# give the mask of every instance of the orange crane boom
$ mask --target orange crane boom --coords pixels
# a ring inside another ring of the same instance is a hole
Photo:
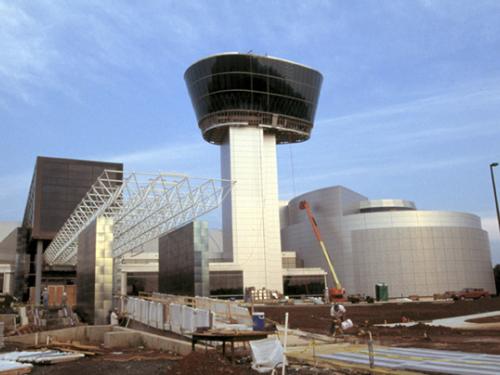
[[[329,255],[323,240],[320,232],[319,227],[312,213],[310,206],[306,200],[299,202],[299,208],[305,210],[311,225],[314,234],[319,243],[322,250],[324,256],[326,260],[335,283],[335,288],[329,289],[329,295],[330,299],[334,299],[339,300],[344,299],[345,290],[343,289],[341,284],[338,278],[334,268],[333,263]]]

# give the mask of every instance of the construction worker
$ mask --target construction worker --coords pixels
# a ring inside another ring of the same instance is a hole
[[[330,315],[332,320],[330,330],[330,335],[335,336],[337,332],[341,333],[342,335],[343,331],[341,325],[341,324],[345,319],[346,309],[343,305],[335,303],[336,304],[333,304],[330,310]]]
[[[110,324],[114,326],[115,326],[119,325],[118,314],[118,309],[116,308],[111,312],[110,317]]]

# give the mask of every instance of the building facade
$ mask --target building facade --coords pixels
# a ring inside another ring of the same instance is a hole
[[[40,300],[41,285],[74,283],[76,275],[74,266],[50,266],[43,261],[43,252],[90,188],[105,169],[119,171],[123,171],[123,164],[116,163],[45,157],[38,156],[36,161],[20,233],[17,240],[14,294],[20,298],[27,299],[30,287],[35,287],[35,300]]]
[[[495,294],[488,234],[482,229],[480,218],[469,213],[417,210],[413,202],[392,199],[382,200],[370,200],[362,195],[340,186],[304,193],[281,207],[283,250],[296,252],[303,261],[305,267],[315,267],[328,268],[304,211],[299,209],[299,202],[305,200],[309,202],[340,280],[348,293],[362,293],[374,296],[376,283],[383,282],[388,284],[391,298],[411,295],[430,296],[437,293],[465,288],[483,288]],[[327,283],[332,286],[331,274]]]

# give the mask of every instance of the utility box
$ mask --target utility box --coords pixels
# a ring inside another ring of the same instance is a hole
[[[388,289],[388,285],[385,283],[378,283],[375,285],[376,299],[378,301],[388,301],[389,296]]]

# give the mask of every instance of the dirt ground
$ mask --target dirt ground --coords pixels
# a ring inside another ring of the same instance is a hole
[[[121,362],[107,361],[97,357],[86,357],[86,358],[73,362],[62,363],[43,366],[35,365],[31,374],[36,375],[80,375],[91,374],[96,375],[100,374],[113,375],[135,375],[158,374],[171,374],[166,370],[170,363],[169,361],[159,360]]]
[[[500,298],[492,298],[473,301],[413,302],[399,303],[365,304],[346,305],[348,316],[353,322],[359,324],[367,320],[369,324],[392,323],[400,322],[403,316],[414,321],[430,320],[449,317],[480,313],[500,310]],[[323,305],[299,305],[283,306],[277,306],[255,307],[255,311],[265,312],[265,317],[283,324],[285,312],[289,312],[289,319],[290,327],[324,332],[328,329],[330,320],[329,311],[331,306]]]
[[[162,353],[149,352],[149,359],[145,354],[141,360],[134,360],[129,353],[91,357],[87,357],[77,361],[50,365],[35,365],[31,374],[36,375],[82,375],[91,374],[96,375],[100,374],[113,375],[163,375],[204,375],[221,374],[244,375],[255,375],[259,373],[251,369],[249,353],[242,353],[233,364],[220,354],[213,351],[203,352],[194,352],[181,359],[176,360],[162,359],[157,359]],[[348,369],[344,370],[318,369],[302,365],[292,364],[287,373],[302,375],[356,375],[364,373]]]
[[[361,330],[369,329],[378,344],[403,347],[415,347],[464,351],[496,354],[500,354],[500,330],[459,330],[442,327],[431,327],[421,324],[410,327],[376,327],[372,324],[387,322],[391,323],[400,322],[402,316],[414,320],[426,320],[500,310],[500,298],[475,301],[399,303],[391,303],[376,305],[347,305],[348,316],[355,323],[355,327],[347,332],[346,340],[361,342],[366,340],[365,336],[359,336]],[[180,359],[171,353],[165,353],[143,350],[107,352],[103,355],[88,357],[77,361],[48,366],[35,366],[32,375],[66,375],[95,374],[118,375],[172,374],[176,375],[219,374],[247,375],[258,374],[250,368],[251,363],[250,352],[242,348],[237,350],[235,363],[231,363],[219,353],[214,351],[198,351]],[[267,318],[277,322],[283,323],[285,312],[289,311],[289,320],[291,328],[298,328],[308,331],[327,334],[330,322],[328,306],[308,305],[310,306],[277,306],[256,308],[256,310],[265,312]],[[294,364],[288,372],[299,375],[326,374],[361,374],[353,370],[338,371],[316,369],[306,366]],[[481,319],[482,322],[498,322],[499,316]]]
[[[408,346],[424,348],[455,350],[494,354],[500,354],[500,330],[461,330],[442,327],[431,327],[421,324],[411,327],[376,327],[372,324],[401,322],[403,316],[413,321],[422,320],[428,320],[500,310],[500,298],[494,298],[474,301],[438,302],[392,303],[369,305],[347,305],[347,317],[353,321],[355,327],[345,332],[349,339],[364,341],[366,336],[360,335],[360,329],[371,331],[375,340],[380,344],[401,347]],[[308,306],[283,306],[259,307],[255,310],[265,312],[267,318],[283,324],[285,312],[289,312],[290,328],[297,328],[316,333],[327,334],[330,326],[329,306],[310,305]]]

